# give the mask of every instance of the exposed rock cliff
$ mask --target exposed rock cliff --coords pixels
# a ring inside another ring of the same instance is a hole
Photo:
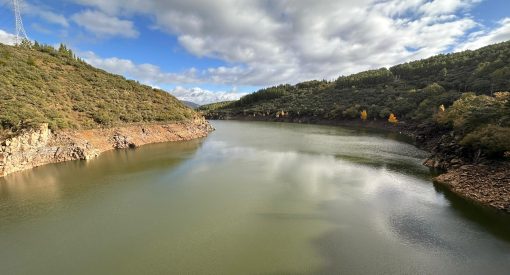
[[[74,160],[84,160],[93,159],[103,152],[114,149],[133,148],[146,144],[173,141],[181,141],[204,137],[213,130],[209,123],[201,118],[192,121],[167,124],[152,124],[136,125],[105,129],[53,132],[49,129],[46,123],[37,128],[25,131],[14,137],[2,141],[0,145],[0,177],[11,173],[28,169],[46,164]]]

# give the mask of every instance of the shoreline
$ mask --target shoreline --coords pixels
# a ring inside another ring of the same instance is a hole
[[[333,120],[324,120],[313,118],[290,118],[262,117],[231,116],[207,118],[211,120],[229,120],[277,122],[324,125],[371,129],[397,133],[413,140],[413,144],[419,148],[428,152],[430,156],[422,164],[439,173],[433,180],[436,183],[440,184],[459,196],[485,206],[510,214],[510,162],[503,160],[499,161],[491,160],[477,159],[476,152],[465,151],[457,144],[449,131],[442,129],[421,129],[416,125],[411,125],[404,122],[394,125],[383,120],[377,121]],[[461,152],[457,156],[455,152]]]
[[[13,173],[49,164],[75,160],[89,160],[95,158],[104,152],[117,149],[135,148],[143,145],[163,142],[184,141],[205,137],[214,129],[203,117],[190,121],[163,123],[152,123],[121,126],[117,127],[53,132],[48,128],[48,124],[43,124],[38,128],[24,131],[13,137],[3,140],[0,144],[0,177]]]

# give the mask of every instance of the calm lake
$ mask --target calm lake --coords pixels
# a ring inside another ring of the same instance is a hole
[[[108,152],[91,161],[77,161],[46,166],[0,178],[0,274],[329,274],[404,273],[439,274],[510,274],[510,216],[472,204],[433,184],[429,170],[421,164],[427,154],[394,134],[325,126],[254,122],[219,122],[212,122],[217,130],[205,139],[188,142],[148,145],[137,149]]]

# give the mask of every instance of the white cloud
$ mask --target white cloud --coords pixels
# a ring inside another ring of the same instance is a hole
[[[69,24],[66,18],[62,15],[54,13],[50,11],[44,10],[40,10],[36,12],[38,15],[39,16],[48,22],[55,24],[61,25],[63,27],[67,27],[70,25]]]
[[[227,75],[236,73],[235,69],[221,67],[215,69],[211,69],[206,72],[199,73],[196,69],[192,68],[185,72],[177,74],[164,72],[157,66],[150,64],[136,64],[132,61],[127,59],[111,58],[102,58],[91,52],[80,53],[86,62],[94,66],[105,70],[112,73],[119,74],[136,79],[148,85],[155,87],[170,85],[190,83],[210,83]],[[228,92],[215,92],[198,88],[199,87],[188,89],[178,86],[169,92],[181,100],[190,101],[201,105],[215,102],[235,100],[246,94],[234,91]]]
[[[13,34],[12,34],[0,29],[0,43],[8,45],[14,45],[16,41],[16,36]]]
[[[72,19],[75,23],[84,28],[88,31],[100,37],[110,37],[117,36],[129,38],[135,38],[139,36],[139,32],[136,30],[133,22],[128,20],[123,20],[118,18],[114,16],[108,15],[102,12],[98,11],[87,10],[73,15]]]
[[[474,50],[490,44],[493,44],[510,40],[510,18],[504,18],[498,22],[498,27],[492,30],[487,30],[474,33],[468,38],[468,41],[458,46],[456,50],[468,50],[466,49]]]
[[[193,102],[202,105],[210,103],[225,101],[229,101],[236,100],[245,95],[247,93],[227,92],[214,92],[206,90],[199,88],[195,88],[187,89],[179,86],[169,92],[181,100]]]
[[[23,11],[28,14],[31,15],[37,16],[41,18],[47,22],[54,24],[59,25],[63,27],[68,27],[69,23],[65,16],[54,12],[48,8],[44,6],[40,5],[35,5],[27,2],[23,2]]]
[[[137,64],[130,60],[113,57],[107,58],[103,58],[92,52],[85,52],[80,54],[85,61],[91,65],[105,70],[112,73],[123,75],[134,78],[142,82],[152,85],[196,84],[204,83],[225,84],[235,83],[239,82],[239,78],[245,74],[249,74],[249,70],[241,66],[229,67],[222,66],[205,70],[199,70],[191,68],[183,72],[175,73],[166,72],[162,71],[160,67],[152,64]]]
[[[49,23],[59,25],[63,27],[68,27],[69,23],[65,16],[61,14],[55,12],[47,6],[38,2],[33,3],[26,1],[20,1],[22,13],[27,15],[32,16],[38,17]],[[0,0],[0,5],[12,10],[13,9],[12,4],[12,0]]]
[[[181,73],[170,73],[164,72],[157,66],[150,64],[136,64],[132,61],[128,59],[122,59],[114,57],[110,58],[102,58],[91,52],[87,52],[79,54],[85,61],[91,65],[105,70],[112,73],[123,75],[134,78],[142,82],[153,86],[156,85],[161,85],[193,83],[197,83],[201,82],[197,74],[197,70],[193,68]]]
[[[458,10],[468,8],[472,5],[482,1],[483,0],[434,0],[429,2],[424,3],[419,9],[421,11],[425,14],[432,15],[448,14],[452,14]]]
[[[445,51],[458,43],[463,36],[478,24],[467,14],[461,15],[480,0],[346,0],[340,1],[316,0],[312,3],[307,0],[244,1],[230,0],[196,0],[192,1],[166,0],[143,1],[139,0],[74,0],[80,3],[99,9],[108,14],[118,16],[146,15],[154,19],[158,29],[176,36],[180,44],[193,55],[220,59],[231,65],[220,68],[213,68],[204,74],[216,83],[263,86],[287,82],[291,83],[311,79],[332,79],[341,74],[347,74],[366,69],[387,66],[418,58],[422,58]],[[203,81],[202,76],[197,79]]]

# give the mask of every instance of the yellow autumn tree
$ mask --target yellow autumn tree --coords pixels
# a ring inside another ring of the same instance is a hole
[[[444,121],[448,118],[445,118],[448,116],[446,110],[445,106],[442,104],[441,106],[440,104],[437,114],[435,116],[435,120],[438,121]]]
[[[361,120],[366,121],[368,116],[366,109],[365,111],[364,109],[361,113]]]
[[[398,122],[398,120],[396,116],[392,113],[389,115],[388,122],[395,124],[399,123]]]
[[[279,110],[276,114],[277,119],[278,118],[281,117],[285,117],[286,115],[286,114],[282,109],[281,113]]]

